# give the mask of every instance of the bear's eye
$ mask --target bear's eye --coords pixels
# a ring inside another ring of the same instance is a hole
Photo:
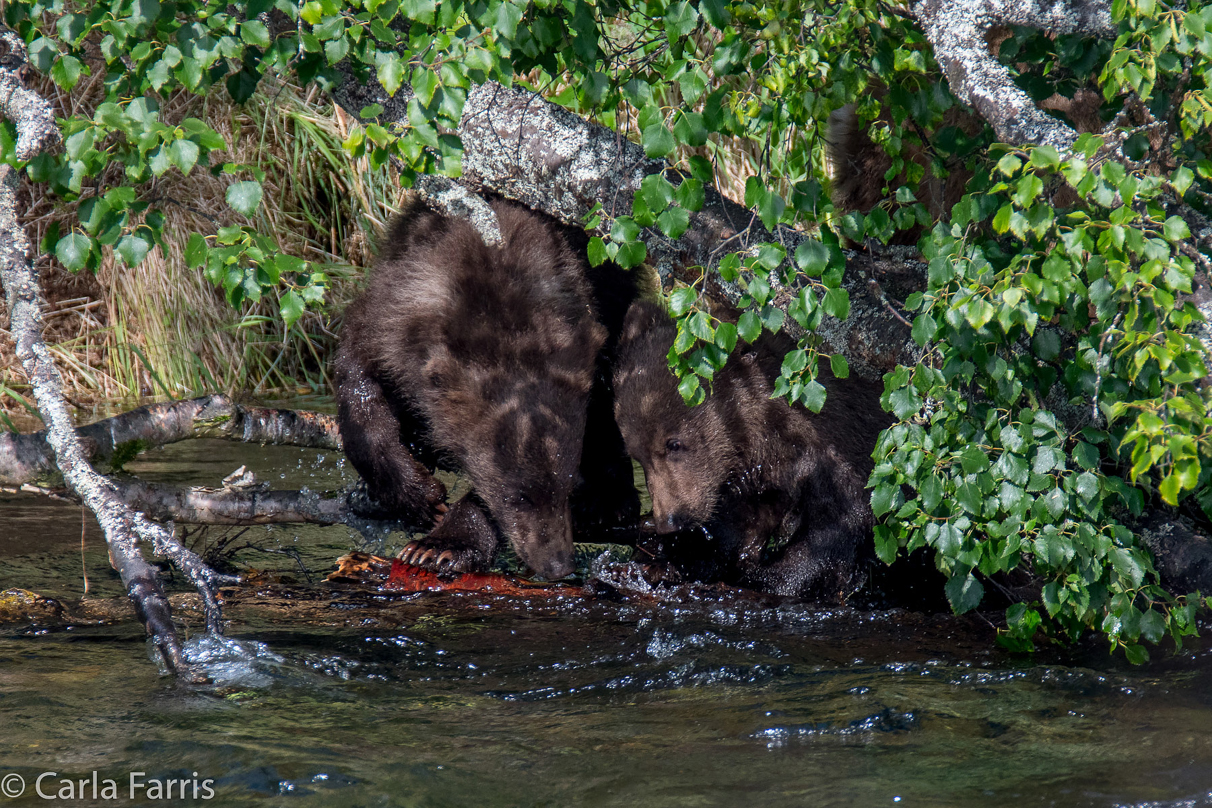
[[[533,500],[528,496],[524,494],[517,494],[506,499],[508,505],[516,509],[523,510],[532,510],[535,506]]]
[[[684,450],[684,446],[679,439],[669,439],[666,443],[666,450],[669,452],[678,452]]]

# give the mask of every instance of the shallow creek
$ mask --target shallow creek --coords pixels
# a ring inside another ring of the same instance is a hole
[[[97,622],[53,616],[0,623],[0,779],[15,772],[28,784],[23,795],[1,805],[200,805],[202,798],[155,799],[145,784],[130,798],[130,779],[210,781],[214,805],[337,806],[1212,806],[1212,653],[1205,638],[1135,669],[1097,645],[1027,657],[996,650],[989,625],[978,618],[858,611],[745,599],[672,604],[600,598],[508,598],[471,594],[372,595],[339,591],[319,581],[361,538],[344,528],[284,527],[251,529],[230,543],[237,567],[265,582],[227,609],[229,641],[193,637],[188,650],[215,678],[214,686],[190,687],[159,674],[139,625],[128,618]],[[78,607],[87,573],[90,600],[120,597],[97,526],[76,506],[28,496],[0,495],[0,590],[18,586]],[[150,480],[213,485],[243,463],[276,487],[323,489],[343,485],[352,477],[334,454],[200,440],[152,451],[127,467]],[[92,798],[92,774],[116,782],[120,799]],[[45,772],[41,791],[56,795],[72,780],[75,799],[45,800],[34,783]],[[211,531],[199,540],[210,545],[235,532]],[[392,535],[384,551],[404,543]]]

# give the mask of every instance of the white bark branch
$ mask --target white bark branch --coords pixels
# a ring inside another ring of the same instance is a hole
[[[187,400],[152,404],[78,428],[76,432],[86,459],[93,463],[110,460],[117,453],[164,445],[192,438],[216,438],[268,445],[290,445],[340,451],[341,443],[335,416],[312,412],[241,406],[222,394]],[[45,431],[25,434],[0,433],[0,484],[16,485],[33,481],[56,470],[55,459]]]
[[[67,487],[93,511],[104,531],[112,565],[118,571],[139,617],[171,670],[189,678],[194,676],[185,663],[167,599],[153,567],[139,553],[138,540],[151,541],[154,551],[175,563],[200,592],[206,605],[208,629],[217,632],[221,629],[216,587],[229,577],[215,574],[198,556],[182,546],[169,531],[128,508],[115,495],[107,480],[91,467],[79,442],[62,393],[62,381],[41,333],[41,296],[30,260],[32,247],[17,217],[17,172],[9,165],[0,166],[0,282],[4,287],[18,359],[32,386],[37,405],[47,427],[46,436]],[[21,87],[19,72],[28,58],[20,38],[10,31],[1,31],[0,37],[7,49],[0,61],[0,113],[13,120],[24,141],[24,159],[32,158],[40,150],[55,145],[61,137],[48,102]]]
[[[991,53],[985,36],[992,27],[1011,25],[1029,27],[1055,34],[1080,34],[1105,38],[1114,37],[1117,32],[1107,0],[924,0],[915,5],[913,10],[934,50],[935,57],[947,77],[951,91],[959,100],[973,107],[994,129],[1000,141],[1013,144],[1053,145],[1063,154],[1069,151],[1078,134],[1063,122],[1041,110],[1029,96],[1015,84],[1009,72]]]
[[[613,130],[590,122],[527,91],[490,82],[470,90],[458,131],[464,147],[462,183],[475,190],[501,195],[578,226],[597,203],[611,216],[630,214],[633,197],[646,176],[664,171],[675,184],[679,181],[665,162],[647,158],[641,147]],[[905,253],[892,250],[878,256],[850,253],[843,283],[851,298],[851,315],[843,322],[827,315],[819,331],[827,351],[845,354],[854,373],[876,380],[899,363],[916,364],[917,349],[903,320],[890,307],[880,288],[887,290],[913,277],[919,282],[926,276],[922,267],[906,272]],[[780,243],[791,257],[808,236],[784,226],[771,234],[750,210],[707,187],[704,209],[691,215],[690,227],[682,237],[674,241],[653,227],[640,232],[651,262],[666,283],[675,277],[694,283],[705,270],[712,279],[711,291],[735,304],[742,290],[721,280],[716,271],[720,260],[731,251],[747,251],[766,241]],[[407,87],[390,99],[377,83],[367,86],[350,80],[334,91],[336,103],[355,116],[368,104],[384,106],[380,122],[406,121]],[[776,286],[774,304],[786,309],[797,291]],[[797,326],[788,319],[786,328],[795,335]]]

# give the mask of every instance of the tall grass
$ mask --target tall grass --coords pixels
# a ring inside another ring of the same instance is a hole
[[[109,253],[93,277],[70,275],[45,254],[36,260],[48,299],[47,340],[65,377],[65,394],[78,409],[98,411],[127,405],[134,399],[176,397],[218,392],[274,397],[324,391],[329,381],[325,360],[335,341],[335,319],[356,291],[372,256],[371,242],[400,201],[399,181],[387,168],[371,172],[365,160],[353,160],[340,145],[348,133],[349,120],[315,89],[304,94],[297,86],[266,78],[253,99],[237,107],[220,90],[203,99],[183,93],[165,100],[161,114],[168,123],[190,116],[201,118],[229,140],[230,151],[212,156],[212,163],[231,162],[256,165],[266,173],[264,201],[250,224],[279,240],[281,248],[322,268],[330,279],[325,311],[308,312],[288,330],[277,315],[278,301],[270,298],[235,311],[200,272],[186,267],[182,251],[191,232],[212,233],[220,226],[245,222],[223,203],[228,176],[216,177],[199,166],[188,177],[172,171],[144,192],[167,214],[166,249],[154,248],[139,267],[128,268]],[[28,386],[15,361],[6,318],[0,321],[0,424],[31,425]],[[76,204],[46,198],[38,187],[25,188],[29,210],[23,221],[35,245],[55,222],[64,234],[76,223]],[[97,86],[78,88],[71,99],[55,94],[50,83],[41,89],[54,97],[60,115],[89,110],[102,99]]]

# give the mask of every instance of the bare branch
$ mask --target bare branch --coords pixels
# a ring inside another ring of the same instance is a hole
[[[130,507],[140,510],[152,519],[193,524],[245,526],[287,523],[327,526],[346,525],[366,535],[382,535],[392,530],[408,530],[410,526],[395,521],[366,519],[359,515],[364,510],[356,501],[358,494],[283,490],[243,490],[232,488],[183,487],[148,482],[135,479],[111,480],[118,497]]]
[[[189,400],[152,404],[76,429],[85,457],[90,463],[109,460],[118,452],[164,445],[192,438],[216,438],[268,445],[291,445],[339,451],[341,447],[335,416],[303,411],[241,406],[222,394]],[[15,485],[32,481],[55,470],[55,461],[45,431],[26,434],[0,434],[0,484]]]
[[[94,512],[105,534],[112,566],[118,571],[140,619],[171,670],[189,678],[195,676],[186,665],[166,597],[154,568],[144,560],[138,549],[138,540],[151,541],[156,552],[171,559],[198,589],[206,606],[208,627],[212,632],[220,629],[218,604],[215,595],[219,583],[225,580],[174,539],[172,533],[128,508],[115,496],[107,481],[91,467],[77,437],[62,392],[62,381],[40,332],[42,301],[30,260],[31,246],[17,218],[17,173],[10,165],[0,167],[0,278],[5,290],[16,354],[33,388],[34,396],[46,426],[46,440],[53,450],[67,486]],[[56,143],[61,136],[54,124],[48,103],[21,87],[19,74],[27,56],[19,38],[5,29],[0,35],[9,50],[0,63],[0,112],[12,119],[25,141],[25,158],[32,158],[38,151]]]
[[[0,115],[14,123],[17,127],[18,137],[15,149],[17,159],[26,161],[55,146],[61,141],[61,134],[55,121],[52,109],[45,100],[22,85],[20,73],[28,61],[28,54],[23,41],[17,32],[3,28],[0,32]]]
[[[973,107],[994,129],[1000,141],[1016,144],[1052,145],[1063,153],[1070,149],[1078,135],[1072,128],[1038,108],[1034,101],[1014,83],[1007,69],[991,54],[986,35],[994,26],[1012,25],[1030,27],[1058,34],[1080,34],[1099,37],[1114,37],[1117,32],[1106,0],[924,0],[914,7],[914,14],[921,23],[952,91],[959,100]]]

